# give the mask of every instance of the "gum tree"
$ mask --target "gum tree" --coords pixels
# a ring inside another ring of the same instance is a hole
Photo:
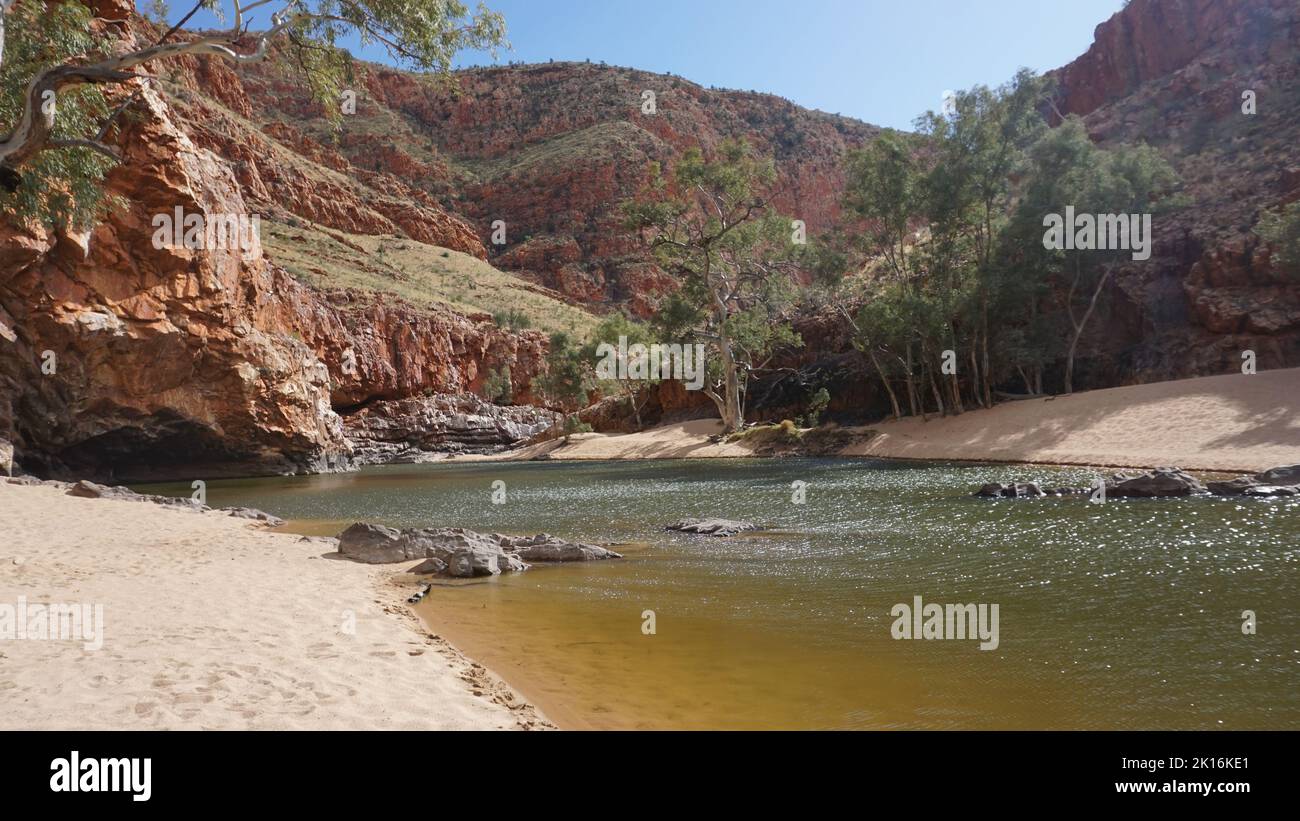
[[[675,341],[706,344],[709,377],[703,391],[716,404],[726,433],[737,431],[743,425],[746,388],[751,374],[766,367],[773,353],[784,347],[803,344],[784,317],[794,295],[791,279],[794,247],[790,220],[774,213],[770,202],[776,173],[770,160],[759,160],[744,141],[724,141],[707,160],[699,149],[689,149],[676,163],[669,178],[655,164],[651,168],[651,181],[642,199],[624,205],[628,227],[645,235],[660,262],[682,279],[682,288],[663,301],[654,322],[656,329]]]
[[[1027,271],[1064,287],[1063,311],[1071,327],[1064,357],[1063,393],[1072,393],[1076,353],[1089,322],[1095,314],[1104,290],[1114,273],[1131,259],[1130,249],[1121,247],[1090,249],[1054,250],[1042,246],[1044,215],[1065,213],[1067,205],[1080,214],[1133,215],[1150,214],[1179,203],[1169,196],[1177,182],[1176,174],[1153,147],[1145,145],[1119,145],[1108,150],[1094,145],[1081,121],[1072,116],[1034,145],[1030,152],[1028,180],[1015,222],[1024,228],[1008,235],[1018,237],[1028,255]]]
[[[624,350],[620,346],[625,343],[628,348],[634,345],[649,346],[652,342],[650,329],[646,324],[631,319],[621,313],[615,313],[603,320],[593,331],[591,341],[582,348],[582,356],[585,361],[594,363],[598,360],[602,344],[610,346],[615,350],[617,359],[623,359],[624,370],[633,363],[626,361]],[[600,381],[597,386],[604,391],[610,390],[610,382],[614,383],[612,389],[621,392],[634,416],[638,432],[643,426],[641,415],[642,402],[638,398],[641,386],[648,386],[660,381],[658,376],[648,376],[645,380],[619,379]]]
[[[241,64],[263,60],[271,48],[283,49],[329,117],[338,115],[340,91],[351,66],[351,56],[337,43],[355,36],[363,45],[378,44],[400,67],[446,75],[456,54],[467,47],[492,49],[505,43],[503,18],[481,6],[474,14],[458,0],[243,0],[200,0],[179,23],[142,48],[123,46],[123,41],[93,34],[91,10],[72,0],[48,4],[39,0],[0,0],[0,205],[25,216],[35,216],[50,222],[84,221],[98,206],[99,181],[119,156],[109,140],[115,121],[151,81],[150,68],[183,56],[211,57]],[[182,29],[201,8],[222,15],[230,26],[222,32],[191,33]],[[134,88],[115,109],[105,104],[105,90]]]

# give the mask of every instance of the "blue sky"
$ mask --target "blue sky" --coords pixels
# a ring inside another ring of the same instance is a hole
[[[500,54],[500,61],[589,60],[678,75],[699,84],[774,93],[807,107],[852,116],[875,124],[907,129],[924,110],[938,108],[944,90],[1005,82],[1022,66],[1042,72],[1063,65],[1084,52],[1091,43],[1093,28],[1123,6],[1118,0],[783,0],[487,0],[487,5],[505,15],[513,50]],[[459,65],[490,64],[488,56],[467,53]],[[172,19],[178,19],[190,6],[173,0]],[[382,61],[383,52],[373,50],[357,55]]]

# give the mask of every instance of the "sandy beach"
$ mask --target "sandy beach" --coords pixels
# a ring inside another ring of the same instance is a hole
[[[1226,375],[1082,392],[1067,396],[1009,402],[948,417],[910,418],[847,430],[855,441],[837,455],[942,460],[1013,462],[1146,468],[1174,465],[1188,470],[1253,472],[1300,461],[1300,368],[1245,374]],[[709,442],[722,428],[716,420],[696,420],[624,435],[582,434],[542,443],[494,457],[461,457],[457,459],[493,458],[526,460],[540,457],[579,460],[744,457],[755,455],[745,442]]]
[[[845,450],[844,454],[927,459],[956,459],[1129,467],[1176,466],[1191,470],[1256,472],[1275,466],[1300,462],[1300,368],[1248,374],[1234,374],[1091,391],[1047,399],[1017,401],[928,422],[908,418],[875,426],[879,436]]]
[[[88,649],[82,640],[0,640],[0,729],[503,729],[548,727],[549,723],[492,674],[424,630],[403,600],[413,589],[396,581],[406,566],[368,566],[328,557],[333,544],[265,531],[263,526],[215,512],[200,513],[141,502],[76,498],[53,486],[23,487],[0,481],[0,606],[27,603],[103,605],[102,648]]]

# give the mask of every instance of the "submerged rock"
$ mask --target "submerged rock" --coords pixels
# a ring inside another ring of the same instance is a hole
[[[409,571],[418,574],[433,574],[461,578],[496,575],[507,572],[521,572],[530,568],[528,562],[551,563],[622,558],[619,554],[597,545],[568,542],[548,534],[520,537],[497,534],[484,534],[464,529],[397,529],[357,522],[348,528],[339,537],[338,553],[362,563],[391,563],[419,559],[424,560]]]
[[[741,532],[759,530],[758,526],[750,522],[729,520],[716,518],[699,519],[691,518],[682,520],[667,526],[667,530],[676,531],[700,535],[717,536],[721,537],[735,535]]]

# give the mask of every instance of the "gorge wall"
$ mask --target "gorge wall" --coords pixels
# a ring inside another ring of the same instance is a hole
[[[1156,218],[1153,260],[1127,268],[1117,278],[1110,297],[1114,309],[1102,327],[1089,334],[1086,369],[1089,385],[1109,385],[1231,372],[1241,368],[1241,352],[1253,349],[1260,369],[1300,365],[1300,273],[1279,266],[1253,230],[1262,212],[1300,199],[1300,6],[1291,0],[1135,0],[1096,28],[1094,45],[1085,54],[1056,72],[1060,113],[1081,115],[1092,137],[1101,144],[1147,142],[1158,148],[1179,174],[1186,205]],[[1247,91],[1254,103],[1254,114],[1243,109]]]
[[[280,201],[355,230],[400,233],[483,255],[483,248],[467,224],[433,204],[421,205],[417,192],[394,188],[387,200],[341,174],[337,187],[321,186],[320,170],[291,159],[281,144],[257,140],[255,128],[217,138],[225,115],[196,94],[166,96],[146,87],[109,139],[124,155],[107,180],[107,189],[125,202],[85,235],[6,220],[0,226],[0,437],[13,442],[17,464],[30,472],[127,480],[330,470],[349,465],[354,453],[339,412],[414,397],[478,392],[488,369],[512,368],[517,399],[526,402],[546,344],[540,332],[511,333],[498,328],[487,315],[468,316],[375,294],[342,289],[314,290],[290,277],[264,254],[256,234],[241,248],[156,247],[152,218],[158,213],[273,214]],[[129,4],[104,3],[95,10],[125,49],[155,33],[134,16]],[[169,79],[179,87],[226,88],[218,60],[189,60],[172,67]]]
[[[776,205],[818,234],[838,223],[843,153],[872,139],[880,129],[759,93],[706,89],[680,78],[582,62],[460,71],[447,87],[373,64],[357,67],[356,112],[335,132],[285,60],[274,54],[264,63],[238,67],[213,57],[168,63],[111,138],[126,155],[107,182],[127,204],[83,236],[0,219],[0,437],[15,443],[18,463],[32,472],[124,479],[324,470],[406,451],[410,442],[493,447],[550,418],[499,410],[475,400],[489,371],[511,368],[514,402],[533,403],[532,379],[543,369],[544,334],[501,329],[489,317],[348,287],[316,287],[295,279],[260,245],[239,251],[154,248],[151,221],[158,212],[255,213],[288,225],[299,219],[340,232],[403,237],[477,256],[599,313],[618,306],[643,316],[674,282],[621,226],[619,204],[643,186],[649,165],[685,148],[742,136],[777,161],[782,194]],[[1283,0],[1134,0],[1099,28],[1090,51],[1057,72],[1060,113],[1081,115],[1098,142],[1151,141],[1183,177],[1189,205],[1156,222],[1155,257],[1117,275],[1105,313],[1086,337],[1078,383],[1093,387],[1232,371],[1246,348],[1256,351],[1260,368],[1300,365],[1300,288],[1251,231],[1262,211],[1300,198],[1300,32],[1296,3]],[[761,418],[794,414],[816,385],[830,386],[833,415],[862,420],[883,411],[842,321],[830,312],[799,320],[806,347],[784,363],[796,373],[756,387],[752,406]],[[99,23],[125,48],[159,34],[124,0],[93,0]],[[647,419],[710,411],[707,401],[665,384],[648,403]],[[625,423],[611,403],[589,417],[611,428]],[[1257,114],[1243,115],[1240,97],[1247,88],[1257,94]],[[507,227],[503,246],[489,241],[497,219]],[[642,111],[646,90],[655,94],[655,112]]]

